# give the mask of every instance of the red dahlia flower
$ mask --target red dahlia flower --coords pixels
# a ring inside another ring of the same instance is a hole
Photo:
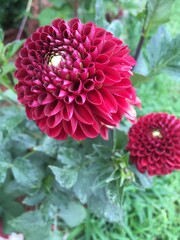
[[[132,66],[135,65],[135,60],[130,56],[128,47],[119,39],[115,37],[109,32],[101,28],[96,27],[95,23],[91,23],[82,24],[78,18],[66,22],[58,18],[52,22],[52,26],[46,26],[38,28],[26,41],[23,46],[16,61],[17,70],[15,76],[19,81],[15,88],[17,92],[19,101],[25,105],[28,118],[34,120],[39,128],[49,136],[59,140],[67,139],[68,134],[75,139],[80,140],[87,138],[93,138],[100,134],[107,140],[108,126],[116,126],[124,114],[129,120],[134,121],[136,117],[135,111],[130,104],[138,105],[135,92],[130,80]]]
[[[129,133],[129,140],[127,148],[130,152],[130,158],[132,163],[136,164],[138,170],[143,173],[147,171],[149,175],[164,175],[170,173],[174,170],[180,169],[180,120],[174,116],[166,113],[152,113],[145,116],[139,118],[136,124],[131,127]]]

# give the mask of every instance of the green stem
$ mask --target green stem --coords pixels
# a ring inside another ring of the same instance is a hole
[[[29,12],[30,12],[32,4],[32,0],[28,0],[27,7],[26,8],[25,15],[22,20],[18,33],[16,37],[16,40],[19,40],[21,37],[27,21]]]

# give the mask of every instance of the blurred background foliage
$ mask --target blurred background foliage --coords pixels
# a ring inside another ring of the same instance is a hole
[[[179,105],[180,79],[180,37],[179,33],[180,17],[180,0],[149,0],[147,6],[145,0],[56,0],[35,0],[31,1],[13,0],[1,0],[0,13],[0,140],[0,216],[6,232],[22,232],[27,240],[51,240],[65,239],[70,240],[137,240],[141,239],[154,240],[180,240],[180,214],[180,176],[177,171],[165,177],[154,177],[153,181],[145,176],[132,171],[131,179],[126,174],[124,180],[124,200],[121,206],[117,200],[117,193],[121,195],[122,188],[114,188],[116,180],[111,175],[113,171],[112,162],[119,159],[127,171],[127,156],[123,155],[117,148],[122,146],[121,138],[125,139],[130,124],[124,120],[120,126],[121,131],[117,130],[121,140],[114,131],[112,141],[106,142],[99,139],[80,142],[69,140],[65,142],[58,142],[41,134],[33,122],[27,120],[23,107],[18,104],[14,90],[14,86],[17,81],[14,77],[14,59],[23,42],[38,26],[49,24],[54,19],[59,17],[68,20],[74,17],[79,17],[82,22],[95,21],[98,26],[104,27],[119,37],[129,45],[132,55],[136,54],[139,40],[141,36],[143,24],[145,37],[134,71],[133,83],[137,88],[137,93],[142,102],[142,110],[137,109],[138,116],[144,115],[151,112],[166,112],[180,117]],[[17,37],[24,17],[28,19],[22,30],[21,38]],[[114,170],[122,177],[123,169],[118,168]],[[112,154],[112,148],[119,153],[118,157]],[[133,176],[139,180],[139,184],[133,182]]]

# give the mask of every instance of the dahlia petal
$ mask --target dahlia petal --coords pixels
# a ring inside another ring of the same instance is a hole
[[[63,102],[61,101],[55,100],[54,102],[48,103],[46,106],[45,104],[44,111],[45,116],[49,116],[48,117],[52,116],[56,114],[61,110],[63,106]]]
[[[73,135],[77,128],[78,122],[75,117],[72,117],[70,121],[63,121],[63,127],[65,132],[70,135]]]
[[[103,100],[104,104],[106,107],[108,111],[109,112],[113,113],[117,112],[118,106],[118,105],[115,99],[111,93],[104,88],[101,88],[99,91],[102,96],[103,96]]]
[[[106,34],[106,31],[102,28],[96,28],[96,38],[100,38],[101,39],[105,38]]]
[[[44,91],[43,87],[41,86],[32,86],[31,88],[31,92],[33,92],[39,94],[43,93]]]
[[[95,78],[95,83],[98,84],[98,85],[103,83],[105,79],[105,75],[104,75],[103,71],[99,70],[97,71],[96,71],[95,76],[94,80]]]
[[[21,58],[19,58],[21,57],[17,58],[16,62],[15,60],[15,65],[17,68],[21,68]]]
[[[55,128],[58,124],[59,126],[60,121],[61,123],[62,117],[58,116],[60,117],[57,118],[58,115],[54,115],[49,117],[48,117],[46,121],[46,123],[49,129],[50,128]]]
[[[31,107],[38,107],[40,105],[38,101],[35,99],[31,100],[28,101],[28,106]]]
[[[125,98],[120,98],[119,96],[119,106],[122,110],[126,116],[130,121],[134,121],[136,118],[136,113],[133,107],[125,100],[123,99]]]
[[[87,51],[89,51],[91,44],[90,40],[89,39],[89,38],[84,35],[82,38],[82,41],[83,45]]]
[[[43,93],[39,95],[38,98],[38,102],[43,105],[53,102],[55,99],[51,94],[45,93]]]
[[[84,69],[82,69],[80,75],[80,77],[82,80],[83,81],[87,79],[89,75],[88,69],[86,68]]]
[[[132,66],[137,64],[136,63],[136,62],[134,58],[129,55],[126,55],[125,60],[126,58],[126,62],[127,60]]]
[[[77,94],[81,92],[82,88],[82,83],[80,79],[78,79],[72,83],[68,88],[69,92],[72,92],[73,94]]]
[[[92,104],[97,105],[101,105],[103,100],[102,96],[98,90],[95,89],[93,90],[89,92],[88,92],[87,96],[87,100]]]
[[[88,137],[84,134],[84,133],[79,125],[79,123],[75,132],[72,136],[75,140],[82,140]]]
[[[46,129],[48,136],[55,138],[60,135],[62,128],[62,124],[57,125],[56,127],[52,128],[48,128]]]
[[[109,56],[105,55],[106,54],[102,54],[98,56],[95,60],[96,65],[98,64],[96,63],[101,64],[107,64],[109,61]]]
[[[116,126],[117,122],[114,122],[114,119],[112,118],[112,114],[106,112],[108,111],[106,109],[102,109],[102,108],[101,104],[100,106],[93,106],[93,111],[95,115],[103,124],[112,126]]]
[[[99,51],[97,47],[95,46],[91,46],[89,51],[91,55],[93,61],[98,55]],[[100,64],[99,65],[100,67]]]
[[[116,48],[117,44],[112,41],[108,41],[106,42],[105,43],[103,47],[102,52],[103,53],[112,52],[113,54],[113,50]]]
[[[88,67],[89,76],[92,76],[95,72],[95,63],[90,63],[89,62]]]
[[[69,95],[63,98],[63,99],[66,104],[69,104],[73,102],[75,98],[75,96],[73,95]]]
[[[32,108],[31,108],[27,106],[26,107],[26,114],[29,119],[32,119]]]
[[[23,58],[21,61],[21,66],[25,67],[25,68],[32,63],[30,61],[28,58]]]
[[[21,58],[26,58],[28,56],[28,52],[27,48],[24,47],[20,50],[19,55]]]
[[[72,118],[74,110],[73,104],[68,104],[64,106],[61,111],[62,115],[62,118],[67,121],[68,121]]]
[[[33,113],[33,119],[38,119],[45,118],[44,111],[43,113],[44,109],[44,106],[40,105],[42,106],[39,106],[33,109],[34,110]]]
[[[93,138],[97,137],[98,133],[99,132],[96,132],[92,125],[82,123],[81,121],[79,124],[79,125],[81,128],[81,129],[85,135],[85,136],[89,138]]]
[[[95,27],[94,23],[92,23],[84,25],[84,27],[83,31],[84,35],[88,36],[89,40],[92,41],[93,41],[95,34]]]
[[[108,140],[108,128],[104,126],[102,126],[101,129],[100,133],[102,137],[104,140]]]
[[[62,127],[61,131],[57,137],[55,137],[55,139],[60,140],[66,140],[68,136],[68,135],[64,130]]]
[[[120,74],[115,70],[117,69],[106,67],[103,71],[105,76],[111,79],[111,81],[114,81],[115,82],[120,80]]]
[[[59,18],[56,19],[52,21],[52,26],[53,26],[58,29],[59,24],[62,22],[63,22],[65,21]]]
[[[68,23],[69,27],[72,28],[73,28],[74,24],[81,23],[79,19],[78,18],[74,18],[68,21]],[[72,30],[76,30],[78,29],[74,29]]]
[[[84,93],[80,93],[82,94],[77,95],[75,99],[75,102],[79,105],[83,105],[85,103],[86,99],[86,94]]]
[[[46,128],[46,118],[41,119],[37,120],[36,119],[36,124],[43,132]]]
[[[88,124],[92,124],[94,123],[94,119],[89,107],[84,105],[75,105],[74,108],[75,106],[74,112],[78,120],[81,122],[90,125]]]
[[[19,79],[20,81],[23,80],[24,80],[24,79],[27,75],[27,71],[23,69],[22,69],[17,72],[16,70],[15,75],[15,77]]]
[[[40,34],[36,32],[34,33],[33,33],[31,37],[32,41],[36,41],[39,40],[40,36]]]
[[[53,84],[51,83],[47,85],[46,89],[49,90],[56,90],[58,88]]]
[[[93,80],[89,79],[88,79],[84,82],[83,86],[83,90],[86,92],[92,91],[94,89],[94,85],[95,85]]]

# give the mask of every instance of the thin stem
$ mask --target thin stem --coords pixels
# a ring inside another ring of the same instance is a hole
[[[141,50],[145,39],[144,28],[142,30],[140,39],[138,44],[136,50],[134,57],[135,60],[137,60],[139,56]]]
[[[16,40],[19,40],[21,37],[25,26],[28,18],[28,14],[30,11],[32,4],[32,0],[28,0],[27,7],[26,8],[25,15],[22,20],[18,33],[16,37]]]
[[[79,4],[78,0],[74,0],[74,17],[78,17],[78,10]]]

